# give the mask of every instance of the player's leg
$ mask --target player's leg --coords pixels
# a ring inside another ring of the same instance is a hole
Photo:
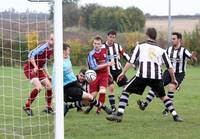
[[[116,70],[118,71],[114,72],[114,81],[117,83],[118,87],[123,87],[124,88],[128,82],[128,78],[125,76],[119,81],[117,81],[117,77],[121,74],[122,71],[120,70]],[[127,105],[128,107],[128,102]],[[120,98],[120,97],[119,96],[119,98]]]
[[[111,82],[109,78],[109,82],[108,85],[109,83],[108,90],[108,97],[111,108],[113,111],[113,112],[116,111],[115,100],[114,87],[114,82],[113,81]]]
[[[178,85],[177,85],[170,83],[171,79],[169,76],[168,78],[170,78],[170,79],[167,83],[166,81],[169,79],[165,79],[167,78],[167,76],[164,76],[164,80],[165,78],[164,82],[164,85],[168,84],[168,91],[167,95],[171,100],[174,99],[174,94],[177,89],[178,88],[179,88],[184,78],[185,74],[183,73],[175,73],[175,76],[178,83]],[[166,108],[162,113],[164,116],[167,115],[168,111]]]
[[[101,73],[99,76],[102,78],[99,78],[99,99],[98,99],[100,103],[104,104],[105,103],[106,93],[106,89],[108,86],[108,84],[109,76],[107,72],[105,73]],[[101,107],[97,108],[97,109],[96,113],[99,114],[101,109]]]
[[[106,103],[105,102],[106,94],[106,88],[104,86],[100,86],[99,94],[99,98],[98,101],[102,104]],[[99,114],[100,114],[101,108],[102,107],[98,107],[96,113]]]
[[[33,116],[33,111],[32,113],[31,105],[36,98],[38,94],[41,90],[42,89],[42,85],[39,80],[38,78],[33,78],[31,81],[34,86],[34,87],[30,93],[30,95],[28,99],[26,100],[25,107],[23,108],[25,112],[26,112],[28,116]]]
[[[152,91],[152,89],[150,90],[149,91],[144,101],[140,100],[137,101],[137,105],[138,104],[140,109],[142,110],[146,110],[144,109],[151,103],[155,96],[155,92]],[[165,70],[163,74],[163,78],[164,86],[168,85],[170,83],[171,79],[170,75],[168,71],[169,70]]]
[[[54,112],[52,106],[52,99],[53,95],[52,90],[52,86],[50,80],[48,78],[44,78],[46,79],[41,80],[42,85],[46,88],[45,97],[47,104],[46,109],[45,107],[44,112],[53,114]]]
[[[83,98],[83,100],[87,100],[89,103],[90,107],[96,106],[98,108],[102,108],[107,114],[111,114],[112,112],[112,110],[108,108],[108,107],[97,100],[90,94],[85,92],[83,92],[82,100]]]
[[[109,115],[105,118],[108,120],[112,121],[121,122],[122,120],[123,115],[128,102],[129,96],[131,91],[132,92],[133,92],[141,95],[143,92],[146,86],[146,85],[145,81],[140,78],[134,77],[128,82],[128,83],[125,87],[121,94],[118,108],[116,113],[111,114],[113,115]]]
[[[151,90],[150,89],[144,101],[140,100],[137,101],[138,107],[139,105],[140,110],[145,110],[146,107],[151,103],[155,96],[155,93]]]
[[[94,105],[88,105],[85,110],[84,112],[85,114],[89,114],[89,113],[93,108]],[[88,94],[90,94],[93,98],[97,98],[96,97],[98,93],[99,92],[95,91]]]
[[[169,110],[173,117],[174,121],[176,121],[181,122],[182,120],[177,114],[177,113],[174,108],[173,105],[173,101],[167,96],[166,96],[163,84],[163,81],[161,80],[157,81],[153,81],[155,82],[151,83],[151,86],[150,86],[155,93],[156,95],[157,96],[162,100],[166,108],[167,109]]]
[[[166,108],[167,110],[168,108],[168,112],[169,110],[172,115],[174,120],[174,121],[178,122],[182,122],[184,120],[180,117],[179,117],[173,106],[173,102],[169,97],[165,96],[161,97],[160,97],[162,101],[163,101]]]
[[[101,77],[97,74],[96,80],[92,82],[89,83],[89,88],[90,92],[89,92],[95,99],[97,94],[98,94],[99,88],[99,80]],[[92,110],[93,106],[87,106],[84,112],[86,114],[87,114]]]

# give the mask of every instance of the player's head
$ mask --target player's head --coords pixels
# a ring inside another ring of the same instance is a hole
[[[85,79],[85,75],[86,69],[84,68],[82,68],[79,73],[78,76],[78,77],[79,82],[83,82],[87,79]]]
[[[150,39],[155,40],[156,40],[157,34],[157,32],[155,28],[147,28],[146,34]]]
[[[70,45],[68,44],[63,44],[63,54],[64,58],[66,58],[70,55],[71,49]]]
[[[115,43],[116,35],[117,35],[116,31],[112,30],[111,32],[110,30],[107,34],[107,42],[109,45],[113,45],[114,41]]]
[[[96,36],[93,40],[93,46],[95,49],[95,50],[99,51],[101,49],[102,43],[102,38],[100,36]]]
[[[52,34],[50,34],[48,41],[49,46],[52,48],[54,47],[54,35]]]
[[[175,46],[180,46],[182,42],[182,34],[178,32],[173,32],[172,34],[171,43],[172,41],[172,46],[177,47]]]

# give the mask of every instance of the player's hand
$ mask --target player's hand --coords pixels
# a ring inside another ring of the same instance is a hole
[[[110,61],[109,63],[108,61],[108,66],[110,66],[114,65],[114,61]]]
[[[47,78],[51,81],[52,80],[52,76],[51,75],[47,75]]]
[[[122,72],[117,78],[117,82],[122,80],[124,78],[125,74]]]
[[[172,80],[171,83],[175,85],[177,88],[178,84],[177,80]]]
[[[191,59],[194,61],[197,61],[197,52],[193,51],[192,51],[191,55]]]
[[[112,83],[113,79],[113,78],[111,74],[109,74],[109,81],[111,81]]]
[[[36,67],[38,66],[34,67],[33,71],[36,73],[38,71],[38,67]]]

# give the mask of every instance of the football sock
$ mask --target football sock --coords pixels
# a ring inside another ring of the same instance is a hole
[[[27,100],[25,106],[26,104],[26,108],[30,108],[30,106],[37,96],[38,92],[39,94],[39,89],[38,91],[35,87],[31,92],[29,98]]]
[[[109,102],[110,104],[112,109],[115,108],[115,96],[113,95],[109,95],[108,98],[109,98]]]
[[[80,108],[84,106],[86,106],[81,102],[83,101],[77,101],[68,105],[69,109],[76,108],[74,107],[79,108]]]
[[[119,116],[123,115],[125,108],[126,107],[128,102],[129,94],[128,92],[122,92],[120,99],[119,104],[117,115]]]
[[[94,100],[89,101],[90,103],[91,108],[93,106],[99,107],[103,105],[99,102],[99,101],[94,98],[92,99]]]
[[[47,103],[47,107],[50,108],[52,107],[52,90],[47,90],[45,94]]]
[[[170,92],[170,90],[167,95],[170,99],[173,99],[174,97],[174,92]]]
[[[146,107],[150,104],[148,103],[152,103],[151,102],[155,96],[154,92],[151,90],[149,90],[148,94],[145,101],[144,102],[144,106]]]
[[[173,116],[177,115],[177,114],[173,106],[173,103],[171,99],[166,99],[165,101],[164,99],[164,104],[166,108],[170,111],[170,114],[171,112]]]
[[[100,93],[99,96],[99,100],[98,101],[103,105],[105,101],[105,97],[106,97],[105,93]],[[100,112],[101,107],[99,107],[98,106],[97,111]]]

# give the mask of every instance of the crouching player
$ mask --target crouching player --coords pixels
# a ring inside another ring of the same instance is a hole
[[[70,59],[70,46],[67,44],[63,44],[63,59],[64,57],[63,64],[63,76],[64,94],[64,103],[65,101],[64,110],[64,115],[66,115],[66,114],[70,108],[79,107],[79,108],[83,106],[90,105],[98,107],[101,107],[106,113],[110,114],[111,112],[111,110],[107,107],[98,101],[90,94],[84,91],[78,82],[76,77],[74,73],[73,74],[72,65]],[[55,80],[54,72],[53,70],[53,85]],[[67,102],[76,102],[69,105],[67,103]]]

